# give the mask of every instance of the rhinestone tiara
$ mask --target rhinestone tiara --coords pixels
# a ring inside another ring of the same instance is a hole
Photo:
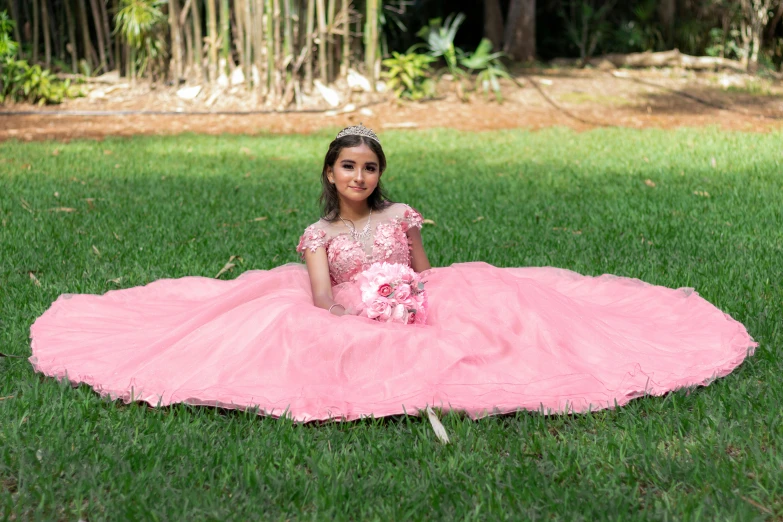
[[[338,139],[345,136],[352,135],[362,136],[374,140],[380,144],[380,141],[376,134],[370,129],[365,126],[361,123],[358,125],[347,127],[340,131],[337,135],[335,139]]]

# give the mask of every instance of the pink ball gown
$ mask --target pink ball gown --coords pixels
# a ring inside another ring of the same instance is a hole
[[[112,291],[102,295],[62,295],[31,327],[33,367],[44,374],[92,386],[98,393],[127,401],[144,401],[154,406],[181,402],[230,408],[257,408],[260,413],[304,421],[413,413],[429,405],[464,411],[473,417],[525,409],[552,412],[582,412],[621,405],[634,398],[707,383],[734,370],[757,346],[744,327],[689,289],[671,289],[617,276],[589,277],[552,267],[499,268],[483,263],[464,263],[426,271],[429,310],[426,325],[386,324],[355,316],[337,317],[313,305],[308,275],[303,264],[289,264],[267,271],[249,271],[230,281],[196,277],[158,280],[145,286]],[[325,248],[336,299],[349,303],[355,276],[373,261],[411,263],[407,228],[421,226],[421,215],[399,202],[373,216],[372,236],[363,244],[324,220],[307,228],[297,250]]]

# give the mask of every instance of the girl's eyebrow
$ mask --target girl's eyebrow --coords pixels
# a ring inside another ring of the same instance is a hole
[[[357,163],[354,160],[345,158],[347,159],[345,159],[341,160],[341,163],[349,163],[353,164]],[[370,165],[377,166],[377,162],[371,161],[369,162],[367,162],[366,165]]]

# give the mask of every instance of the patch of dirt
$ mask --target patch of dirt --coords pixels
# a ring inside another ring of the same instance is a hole
[[[675,69],[606,71],[569,69],[519,70],[518,83],[503,81],[504,102],[500,104],[475,92],[468,103],[459,101],[452,82],[442,80],[439,86],[442,99],[419,103],[390,101],[382,95],[353,94],[346,102],[354,106],[328,110],[318,98],[310,98],[316,112],[275,112],[256,107],[251,95],[236,87],[216,97],[205,90],[193,101],[179,99],[174,88],[141,86],[116,88],[92,87],[93,94],[52,107],[7,106],[0,110],[0,140],[14,139],[25,140],[92,138],[146,134],[160,135],[187,132],[215,134],[307,133],[326,128],[332,129],[361,122],[379,132],[396,128],[425,128],[438,127],[477,131],[518,128],[537,129],[554,126],[569,127],[580,131],[600,127],[665,128],[716,126],[724,129],[761,132],[783,129],[783,85],[742,75],[719,73],[697,73]],[[92,114],[96,112],[126,111],[119,114]]]

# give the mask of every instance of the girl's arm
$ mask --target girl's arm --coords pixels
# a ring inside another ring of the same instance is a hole
[[[431,266],[424,249],[420,229],[417,227],[410,227],[407,232],[407,235],[410,240],[411,262],[412,268],[418,273],[431,268]]]
[[[329,310],[334,315],[341,316],[346,314],[345,308],[334,301],[332,290],[326,251],[325,247],[321,246],[313,252],[309,249],[305,250],[304,256],[310,280],[314,306]]]

